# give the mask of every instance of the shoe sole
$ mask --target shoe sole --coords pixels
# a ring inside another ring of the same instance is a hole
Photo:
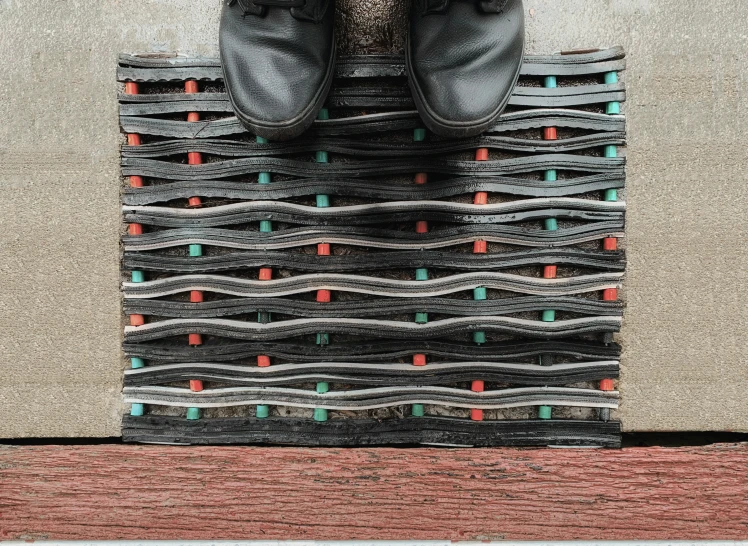
[[[438,135],[453,138],[462,138],[475,136],[487,130],[495,124],[508,105],[519,78],[523,62],[519,63],[510,91],[497,108],[489,117],[472,123],[466,122],[455,124],[443,119],[431,112],[429,106],[423,98],[412,69],[410,41],[410,31],[406,39],[406,51],[405,55],[408,84],[417,109],[427,129]],[[524,43],[521,57],[524,59]]]
[[[248,117],[241,113],[236,107],[227,84],[225,88],[236,117],[247,130],[256,135],[272,141],[283,141],[292,139],[300,135],[312,125],[322,107],[329,93],[332,83],[335,70],[336,54],[336,42],[333,37],[332,53],[323,85],[319,89],[314,101],[307,106],[300,114],[293,119],[281,122],[266,122]],[[221,66],[225,84],[227,78]]]

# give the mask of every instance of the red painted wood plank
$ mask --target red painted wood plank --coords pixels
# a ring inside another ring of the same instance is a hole
[[[535,539],[746,539],[748,530],[748,446],[726,444],[707,447],[675,448],[635,448],[622,450],[402,449],[308,449],[284,448],[126,446],[122,445],[0,447],[0,539],[19,539]]]

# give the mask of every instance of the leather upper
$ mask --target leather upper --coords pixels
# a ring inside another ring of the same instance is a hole
[[[466,137],[472,127],[498,117],[514,87],[523,57],[524,41],[524,14],[521,0],[417,0],[416,6],[411,10],[408,57],[410,82],[422,115],[437,124],[467,128],[468,132],[460,135]]]
[[[334,56],[334,0],[307,0],[300,5],[283,6],[276,0],[257,1],[247,0],[235,0],[224,6],[220,22],[219,45],[226,87],[238,118],[245,123],[271,126],[298,123],[300,117],[306,118],[309,110],[326,90],[325,85],[331,73]]]

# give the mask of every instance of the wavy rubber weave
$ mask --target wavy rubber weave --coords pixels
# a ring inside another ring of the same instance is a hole
[[[626,100],[624,51],[618,48],[527,57],[508,108],[495,126],[478,138],[442,139],[423,130],[405,81],[404,59],[389,55],[342,57],[325,107],[308,133],[291,142],[271,143],[247,133],[230,111],[218,60],[161,55],[120,55],[118,70],[120,122],[127,141],[122,147],[123,280],[124,312],[128,317],[123,346],[132,366],[125,372],[124,397],[131,411],[122,421],[125,441],[185,444],[372,445],[553,445],[619,447],[621,425],[610,416],[617,407],[620,348],[613,340],[621,325],[624,305],[617,299],[625,267],[625,252],[617,245],[625,230],[625,157],[626,126],[619,105]]]

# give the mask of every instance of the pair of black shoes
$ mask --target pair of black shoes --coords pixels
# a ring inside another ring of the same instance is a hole
[[[411,8],[410,25],[406,49],[408,79],[417,108],[427,128],[439,135],[456,138],[477,135],[494,124],[506,106],[518,77],[523,57],[524,39],[524,14],[521,0],[414,0]],[[229,0],[223,10],[220,29],[220,51],[227,92],[239,120],[254,134],[272,140],[286,140],[299,135],[311,125],[325,101],[333,79],[335,56],[334,20],[334,0]]]

